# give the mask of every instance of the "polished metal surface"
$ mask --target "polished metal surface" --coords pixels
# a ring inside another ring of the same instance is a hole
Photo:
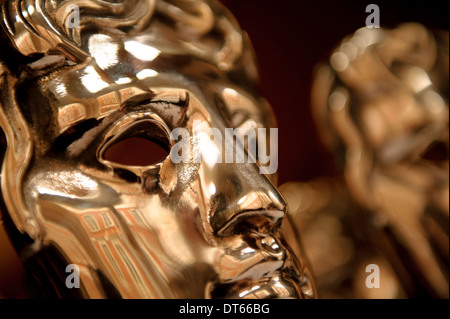
[[[273,112],[256,89],[257,74],[249,41],[230,14],[216,1],[181,0],[75,1],[23,0],[4,2],[1,8],[0,103],[0,124],[8,141],[1,174],[1,187],[4,206],[3,217],[22,259],[49,296],[95,298],[310,298],[316,297],[314,284],[295,233],[286,216],[286,204],[275,186],[276,176],[261,175],[257,163],[174,163],[169,153],[175,142],[171,133],[175,128],[184,128],[193,133],[195,120],[203,128],[276,128]],[[65,285],[67,264],[79,266],[81,285],[79,289],[68,289]],[[130,139],[147,140],[137,160],[128,153],[130,148],[122,143]],[[78,6],[79,25],[75,25],[76,20],[74,4]]]
[[[449,109],[448,105],[449,65],[449,51],[448,32],[428,29],[418,23],[407,23],[392,29],[363,28],[343,40],[330,57],[329,62],[318,69],[312,90],[312,105],[318,129],[339,168],[340,176],[317,179],[307,183],[290,183],[280,186],[301,231],[321,295],[330,298],[449,298],[449,161]],[[366,289],[367,265],[377,265],[380,270],[381,286],[377,289]]]
[[[258,78],[251,43],[229,12],[215,0],[128,0],[122,1],[0,0],[0,173],[0,259],[13,255],[11,263],[0,263],[0,296],[79,298],[313,298],[318,296],[329,298],[449,298],[449,163],[449,50],[448,33],[410,22],[393,28],[363,28],[343,40],[317,70],[312,88],[311,105],[317,129],[338,171],[337,176],[325,176],[306,181],[292,181],[277,187],[277,174],[260,175],[265,163],[213,163],[219,146],[204,136],[214,128],[222,133],[230,128],[246,131],[277,127],[271,108],[256,88]],[[189,137],[187,163],[174,160],[179,150],[175,136],[183,128]],[[81,283],[80,289],[68,288],[66,267],[71,264],[79,266]],[[11,239],[26,270],[39,287],[31,286],[17,257],[3,243]],[[372,290],[367,283],[374,265],[379,268],[380,286]],[[279,140],[292,151],[305,136],[296,135],[292,140]],[[253,154],[250,145],[235,143],[248,160]],[[192,161],[199,147],[208,150],[201,162]],[[300,246],[297,229],[304,245]]]

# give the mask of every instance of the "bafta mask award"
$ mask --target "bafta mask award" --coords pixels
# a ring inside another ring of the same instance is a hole
[[[286,203],[276,188],[277,150],[276,121],[270,107],[256,89],[257,73],[250,41],[226,9],[216,1],[187,0],[63,1],[38,0],[4,1],[0,16],[1,51],[0,56],[0,125],[6,137],[6,150],[2,159],[1,186],[3,220],[24,263],[42,287],[45,296],[91,298],[312,298],[316,296],[314,283],[295,231],[286,217]],[[66,269],[73,269],[78,275],[77,289],[68,289]],[[131,149],[137,145],[139,156],[133,156]]]

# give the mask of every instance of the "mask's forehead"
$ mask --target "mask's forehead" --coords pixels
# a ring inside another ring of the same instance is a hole
[[[0,16],[2,21],[1,25],[17,50],[24,55],[47,54],[52,51],[61,51],[75,62],[84,61],[89,55],[88,45],[91,35],[100,33],[114,37],[145,35],[153,35],[154,41],[173,42],[178,49],[182,48],[190,53],[189,55],[199,57],[227,72],[242,68],[249,70],[248,76],[254,77],[254,63],[250,53],[246,54],[243,48],[247,40],[232,16],[222,5],[215,1],[205,1],[127,0],[118,2],[114,1],[52,1],[38,0],[35,5],[28,5],[16,0],[4,2]],[[245,66],[241,62],[245,59]]]
[[[151,0],[102,1],[49,1],[43,0],[33,1],[33,4],[16,0],[4,1],[1,15],[4,29],[20,53],[27,56],[39,53],[47,53],[52,50],[62,51],[76,61],[84,60],[87,55],[83,47],[83,35],[87,29],[94,30],[102,29],[117,33],[125,33],[120,30],[128,28],[128,32],[138,32],[148,25],[153,15],[156,1]]]

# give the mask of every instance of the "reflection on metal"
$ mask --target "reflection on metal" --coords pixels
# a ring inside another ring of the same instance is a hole
[[[94,298],[118,297],[131,298],[315,298],[315,288],[294,231],[285,216],[286,204],[272,182],[273,176],[260,175],[258,164],[174,164],[168,156],[161,161],[142,166],[130,166],[106,157],[106,151],[116,143],[134,137],[144,138],[171,149],[170,131],[181,126],[192,132],[194,121],[200,121],[205,128],[215,127],[223,131],[233,123],[237,126],[270,128],[275,126],[273,112],[256,90],[256,73],[249,42],[226,10],[214,1],[145,0],[107,1],[16,1],[5,1],[1,8],[0,99],[0,125],[7,138],[7,147],[2,166],[1,192],[7,212],[2,212],[21,256],[50,296]],[[68,290],[64,285],[64,272],[68,263],[79,266],[81,288]],[[78,3],[81,15],[79,28],[68,28],[69,10],[65,9]]]
[[[359,298],[449,297],[449,164],[448,160],[449,142],[449,109],[448,105],[449,55],[448,32],[431,31],[419,24],[411,23],[402,25],[392,30],[363,28],[344,40],[331,56],[330,63],[321,67],[317,73],[312,93],[313,108],[319,131],[341,170],[339,179],[322,179],[309,183],[291,183],[280,186],[300,228],[321,296]],[[379,289],[369,289],[365,286],[366,268],[370,264],[379,265],[381,285]]]

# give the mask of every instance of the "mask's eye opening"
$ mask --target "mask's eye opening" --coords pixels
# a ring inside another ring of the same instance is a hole
[[[110,132],[106,138],[105,142],[99,151],[98,156],[99,161],[108,167],[113,169],[118,175],[122,176],[125,172],[134,174],[139,179],[145,174],[149,172],[154,172],[156,176],[162,163],[169,156],[171,144],[169,129],[162,123],[155,119],[143,118],[134,121],[129,119],[119,122]]]
[[[156,139],[140,137],[130,137],[111,145],[104,153],[103,158],[108,161],[114,163],[127,166],[150,166],[161,162],[169,155],[169,151],[166,145]]]

